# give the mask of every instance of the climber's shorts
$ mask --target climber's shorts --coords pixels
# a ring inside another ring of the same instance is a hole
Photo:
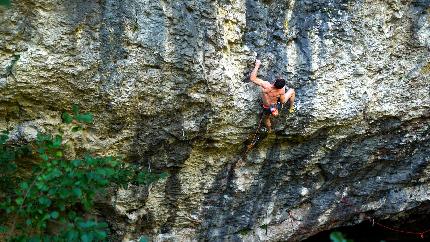
[[[268,107],[264,105],[262,105],[263,110],[263,114],[271,115],[272,113],[269,105],[269,107]]]
[[[273,109],[274,108],[275,108],[279,111],[278,112],[280,111],[282,106],[280,102],[275,103],[277,104],[273,104],[270,106],[265,106],[267,105],[261,104],[261,105],[263,109],[263,114],[273,115],[272,114],[271,106]]]

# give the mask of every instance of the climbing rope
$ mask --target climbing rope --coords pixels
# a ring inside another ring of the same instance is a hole
[[[370,222],[373,226],[378,226],[384,229],[403,234],[415,235],[420,238],[423,239],[425,238],[425,234],[430,233],[430,229],[418,232],[413,231],[409,231],[400,229],[385,225],[381,223],[376,221],[375,218],[372,217],[368,215],[364,215],[364,217],[363,218]],[[348,201],[346,197],[342,197],[339,202],[346,205],[347,206],[353,208],[353,212],[358,213],[362,213],[352,204]],[[288,211],[288,214],[292,221],[292,223],[297,224],[299,226],[300,219],[298,219],[291,214],[291,211]],[[334,220],[330,225],[330,227],[335,224],[339,220]]]
[[[259,115],[259,119],[257,128],[254,133],[251,143],[247,145],[245,150],[243,154],[242,155],[242,160],[245,161],[248,153],[255,147],[255,145],[259,139],[260,138],[259,135],[262,122],[264,114],[264,111],[261,111]]]
[[[399,229],[382,224],[376,221],[375,220],[373,217],[367,215],[366,214],[364,218],[372,222],[372,226],[376,225],[387,230],[393,231],[399,233],[417,235],[419,238],[424,239],[425,234],[430,232],[430,229],[428,229],[424,231],[419,232],[409,231]],[[346,197],[342,197],[340,201],[340,203],[346,204],[346,206],[352,207],[354,210],[354,212],[359,212],[357,208],[352,205],[347,199]]]

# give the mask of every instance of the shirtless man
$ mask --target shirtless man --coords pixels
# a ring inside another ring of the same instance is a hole
[[[257,59],[255,65],[254,69],[251,73],[250,80],[261,87],[262,93],[263,107],[263,111],[265,115],[265,123],[267,128],[270,133],[271,131],[271,115],[278,116],[278,110],[277,103],[279,98],[282,105],[289,100],[290,104],[289,112],[292,113],[294,112],[294,108],[295,90],[291,88],[286,92],[285,89],[285,80],[280,78],[276,79],[274,83],[272,84],[268,82],[261,79],[257,78],[257,73],[259,68],[261,64],[261,61]]]

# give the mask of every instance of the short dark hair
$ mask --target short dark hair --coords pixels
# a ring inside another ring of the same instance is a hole
[[[275,88],[280,89],[281,89],[285,86],[286,82],[284,79],[280,78],[276,79],[274,84]]]

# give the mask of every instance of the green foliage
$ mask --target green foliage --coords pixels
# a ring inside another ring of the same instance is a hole
[[[0,136],[0,167],[2,171],[0,187],[0,195],[4,196],[0,204],[0,217],[9,219],[0,220],[0,238],[5,236],[12,241],[99,241],[107,239],[108,225],[88,216],[94,209],[94,196],[109,186],[118,185],[122,186],[129,183],[135,183],[147,185],[167,176],[167,173],[155,174],[145,171],[140,172],[136,167],[125,163],[114,157],[100,157],[88,155],[77,159],[69,159],[65,154],[65,142],[62,135],[38,134],[32,148],[7,145],[8,134],[3,132]],[[62,119],[67,124],[79,125],[71,127],[72,131],[75,127],[86,128],[82,123],[93,123],[93,116],[89,114],[80,114],[78,107],[74,105],[73,114],[63,113]],[[24,155],[28,155],[34,165],[31,176],[17,180],[17,166],[15,161]]]
[[[1,5],[6,6],[10,6],[11,2],[11,0],[0,0],[0,7]]]
[[[168,175],[169,174],[165,172],[157,174],[152,172],[146,171],[142,171],[138,173],[137,178],[137,183],[140,185],[148,185],[158,180],[166,178]]]
[[[1,196],[1,191],[6,192],[11,192],[16,185],[18,181],[18,177],[13,177],[13,175],[17,170],[17,166],[14,160],[20,159],[30,154],[30,150],[28,146],[24,145],[7,145],[8,136],[8,132],[0,132],[0,172],[1,170],[0,177],[0,198]]]
[[[330,234],[330,238],[332,242],[353,242],[353,240],[348,239],[347,240],[341,232],[335,231]]]
[[[72,132],[76,132],[84,129],[85,128],[85,124],[92,124],[93,122],[93,115],[90,113],[85,113],[83,114],[79,112],[79,108],[77,105],[73,105],[72,112],[71,114],[67,112],[63,112],[62,117],[63,122],[67,124],[72,124],[70,123],[78,124],[72,128]]]
[[[147,237],[145,236],[141,236],[143,237],[140,237],[139,242],[148,242],[151,240]]]

